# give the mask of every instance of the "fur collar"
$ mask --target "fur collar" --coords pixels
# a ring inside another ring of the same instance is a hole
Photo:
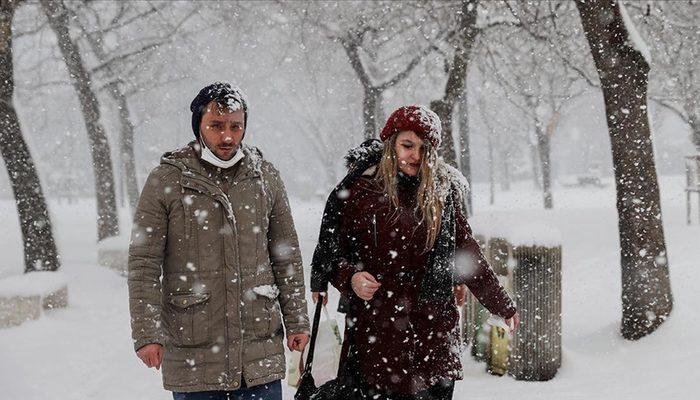
[[[361,172],[361,175],[366,176],[374,175],[377,166],[381,159],[384,147],[384,143],[376,139],[371,139],[364,142],[358,146],[350,149],[344,157],[346,166],[350,172]],[[461,199],[465,199],[469,189],[469,185],[467,180],[459,170],[445,162],[443,158],[439,157],[437,161],[436,175],[437,189],[442,199],[446,198],[450,191],[456,190]]]

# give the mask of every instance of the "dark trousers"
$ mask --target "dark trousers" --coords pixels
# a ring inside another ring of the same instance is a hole
[[[270,383],[249,387],[245,387],[232,391],[213,391],[191,392],[173,392],[173,396],[174,400],[282,400],[282,392],[281,381],[279,380]]]

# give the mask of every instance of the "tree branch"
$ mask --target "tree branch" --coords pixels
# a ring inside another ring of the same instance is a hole
[[[394,86],[406,78],[420,62],[420,61],[432,51],[437,49],[437,46],[431,45],[426,48],[418,55],[411,60],[404,70],[397,74],[393,78],[377,87],[381,92],[389,88]]]

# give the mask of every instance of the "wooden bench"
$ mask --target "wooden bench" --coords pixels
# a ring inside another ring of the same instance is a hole
[[[0,328],[6,328],[20,325],[26,321],[37,319],[46,311],[58,308],[64,308],[68,306],[68,290],[66,277],[60,272],[40,271],[42,272],[32,272],[0,279]]]
[[[98,245],[98,265],[109,268],[124,276],[128,276],[128,259],[129,237],[125,235],[113,237],[101,241]]]

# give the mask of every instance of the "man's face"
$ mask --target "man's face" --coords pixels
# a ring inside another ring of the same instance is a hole
[[[219,158],[223,160],[230,160],[239,148],[245,132],[244,115],[243,108],[232,112],[225,108],[221,108],[215,101],[211,101],[206,107],[202,117],[200,128],[200,135],[207,147]]]

